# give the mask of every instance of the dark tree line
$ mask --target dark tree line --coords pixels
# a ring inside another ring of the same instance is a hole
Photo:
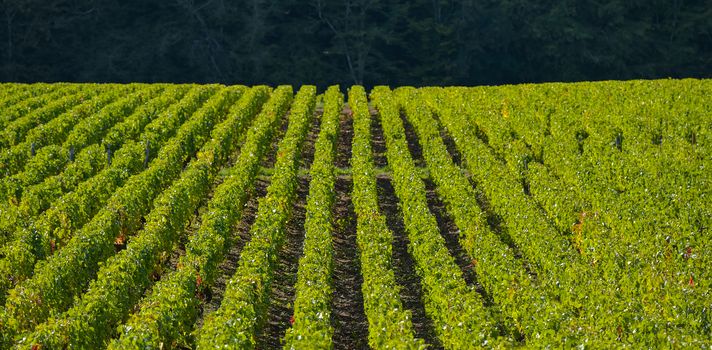
[[[2,0],[0,34],[0,81],[105,81],[261,83],[368,84],[416,85],[443,84],[473,85],[530,82],[673,77],[712,77],[712,0],[572,0],[552,1],[496,0],[414,0],[410,1],[346,0],[234,0]]]

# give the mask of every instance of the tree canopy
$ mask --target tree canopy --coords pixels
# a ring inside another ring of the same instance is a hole
[[[390,0],[312,0],[306,1],[226,0],[3,0],[0,30],[0,79],[7,81],[188,82],[321,84],[464,85],[533,82],[674,77],[712,77],[712,5],[709,0],[571,0],[549,1],[500,0]]]

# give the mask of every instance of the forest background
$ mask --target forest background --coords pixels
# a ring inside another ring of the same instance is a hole
[[[0,81],[143,82],[181,82],[241,84],[327,84],[454,85],[482,85],[533,82],[649,78],[712,77],[712,0],[565,0],[561,1],[487,0],[395,0],[312,0],[308,1],[224,0],[2,0],[0,24]]]

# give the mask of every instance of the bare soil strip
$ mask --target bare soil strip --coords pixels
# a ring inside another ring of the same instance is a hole
[[[306,201],[309,181],[305,178],[300,178],[297,186],[296,201],[292,211],[292,215],[287,225],[285,240],[279,253],[274,277],[268,298],[269,304],[262,330],[258,336],[256,349],[278,349],[282,347],[281,342],[290,323],[290,319],[293,314],[293,304],[295,296],[295,287],[297,279],[298,262],[303,253],[304,229],[304,224],[306,212]]]
[[[459,239],[459,229],[447,211],[445,205],[437,194],[435,185],[431,179],[424,180],[426,191],[426,197],[430,211],[436,218],[439,230],[445,241],[446,246],[451,256],[453,256],[462,273],[467,285],[473,287],[483,298],[485,305],[492,306],[492,300],[478,281],[471,258],[465,251],[460,244]]]
[[[300,159],[300,169],[308,170],[313,162],[315,149],[315,143],[320,131],[320,123],[323,111],[316,112],[311,125],[304,141],[302,149],[302,155]]]
[[[405,131],[405,135],[409,151],[414,163],[417,168],[422,168],[426,167],[423,155],[421,146],[419,142],[418,137],[412,124],[401,114],[401,118]]]
[[[462,157],[460,153],[457,149],[456,145],[449,132],[442,127],[439,128],[441,137],[443,140],[448,152],[456,165],[461,166],[463,161]]]
[[[291,324],[290,320],[293,315],[293,304],[295,297],[295,289],[299,259],[303,254],[303,244],[305,235],[304,226],[306,214],[306,201],[309,190],[309,176],[299,176],[297,184],[295,202],[290,219],[287,225],[285,241],[278,255],[278,260],[273,282],[270,288],[269,304],[263,327],[257,339],[257,349],[274,349],[281,348],[281,342],[287,330]],[[316,112],[301,149],[300,168],[308,172],[314,159],[315,143],[319,133],[322,110]]]
[[[334,287],[332,317],[332,324],[334,328],[333,340],[335,349],[368,349],[368,323],[364,309],[362,290],[363,279],[360,268],[360,253],[358,249],[356,237],[356,218],[350,196],[352,187],[352,180],[337,179],[336,186],[336,196],[334,212],[334,226],[335,230],[333,235],[334,263],[332,281]]]
[[[266,195],[266,190],[270,182],[269,178],[257,176],[253,188],[251,195],[242,212],[240,222],[234,230],[235,241],[229,250],[223,262],[219,268],[218,276],[212,288],[206,291],[205,299],[202,305],[202,311],[196,322],[194,329],[199,329],[203,325],[204,316],[215,311],[219,308],[226,287],[226,283],[230,280],[236,270],[240,258],[240,254],[244,246],[250,240],[250,229],[255,220],[258,207],[258,200]],[[261,168],[272,167],[276,158],[276,150],[278,143],[286,131],[287,123],[286,115],[282,120],[281,128],[277,131],[271,144],[271,148],[267,150],[261,162]]]
[[[386,155],[386,146],[383,131],[381,126],[380,119],[372,115],[371,124],[371,141],[375,168],[383,168],[388,165]]]
[[[206,291],[205,299],[202,305],[202,311],[201,315],[198,319],[194,328],[197,329],[202,326],[204,316],[217,310],[220,306],[227,283],[235,272],[240,256],[241,251],[246,243],[249,241],[249,235],[250,229],[255,220],[258,206],[258,199],[265,196],[269,181],[257,178],[255,182],[254,189],[249,200],[243,210],[240,222],[234,230],[235,240],[233,245],[227,254],[225,259],[219,268],[219,276],[211,289]]]
[[[337,150],[335,163],[337,168],[345,169],[350,167],[350,161],[352,154],[351,147],[353,136],[353,120],[351,116],[351,111],[349,107],[345,107],[340,117],[340,133],[337,145]]]
[[[515,258],[522,260],[523,265],[528,274],[536,281],[537,276],[536,273],[532,270],[530,264],[519,248],[511,237],[504,221],[502,217],[493,210],[488,199],[485,195],[478,187],[477,183],[471,178],[469,178],[471,184],[475,189],[478,204],[481,210],[485,213],[488,224],[490,228],[500,239],[504,243],[513,251]]]
[[[404,307],[412,313],[412,321],[416,337],[424,339],[426,343],[437,349],[443,348],[436,335],[432,322],[425,313],[420,277],[416,273],[414,260],[408,251],[409,242],[402,218],[402,214],[398,206],[398,201],[390,180],[380,176],[377,180],[378,187],[379,207],[382,214],[386,217],[387,225],[394,235],[393,250],[393,265],[396,281],[401,286],[400,295]]]

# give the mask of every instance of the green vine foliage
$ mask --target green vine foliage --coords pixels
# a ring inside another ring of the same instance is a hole
[[[283,331],[276,340],[285,349],[333,349],[353,340],[375,349],[578,348],[709,348],[711,331],[712,227],[711,84],[710,80],[665,80],[466,87],[377,87],[369,91],[357,85],[344,90],[332,85],[320,95],[316,86],[291,87],[151,84],[0,84],[0,348],[30,349],[97,348],[126,349],[209,348],[257,348],[276,326]],[[343,245],[336,223],[343,211],[333,206],[347,198],[353,207],[355,250],[346,263],[358,265],[359,276],[353,275],[356,311],[340,301]],[[293,209],[306,202],[300,259],[282,258],[293,253]],[[343,315],[358,317],[359,339],[344,338]],[[349,167],[340,168],[340,153],[352,131]],[[255,186],[268,179],[267,195],[255,199]],[[293,282],[294,298],[277,305],[271,295],[290,295]],[[307,198],[296,198],[303,179],[309,182]],[[251,199],[258,204],[256,216],[246,209]],[[395,191],[379,195],[386,181]],[[300,160],[313,149],[313,162]],[[394,203],[398,211],[380,211]],[[210,301],[221,300],[214,312]]]

